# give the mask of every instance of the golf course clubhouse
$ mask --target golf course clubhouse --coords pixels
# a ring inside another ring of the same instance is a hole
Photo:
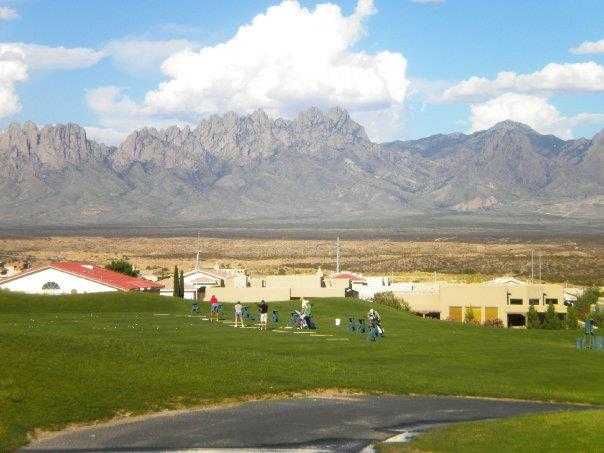
[[[529,307],[533,306],[538,313],[545,313],[549,305],[553,305],[556,312],[560,318],[566,317],[567,305],[570,301],[564,285],[522,282],[506,283],[489,282],[474,284],[448,284],[444,283],[414,287],[411,290],[393,293],[408,303],[411,311],[422,316],[461,322],[467,319],[469,310],[474,322],[481,324],[500,321],[507,327],[518,327],[525,326]]]

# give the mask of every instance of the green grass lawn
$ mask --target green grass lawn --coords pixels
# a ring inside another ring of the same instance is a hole
[[[444,452],[531,452],[539,451],[556,452],[595,452],[604,450],[604,411],[599,410],[576,412],[566,412],[521,416],[508,419],[461,423],[430,431],[417,438],[409,444],[383,444],[378,447],[379,453]]]
[[[58,429],[70,423],[104,419],[120,413],[133,413],[273,394],[318,389],[346,389],[365,392],[410,393],[483,396],[596,403],[604,403],[604,353],[574,350],[574,341],[579,332],[490,329],[417,318],[407,313],[380,307],[388,337],[373,344],[363,336],[347,333],[346,324],[336,329],[333,319],[351,314],[364,318],[368,307],[367,303],[341,299],[312,301],[321,336],[216,326],[197,318],[188,317],[189,305],[181,300],[150,295],[105,294],[56,297],[44,296],[21,296],[0,291],[0,451],[23,445],[34,429]],[[296,303],[271,304],[278,307],[284,324],[290,310]]]

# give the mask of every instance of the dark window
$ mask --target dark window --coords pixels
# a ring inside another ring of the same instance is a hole
[[[529,301],[529,305],[539,305],[540,300],[537,298],[530,298]]]
[[[545,304],[558,304],[558,299],[556,298],[546,298],[545,300]]]
[[[54,281],[50,281],[48,282],[47,282],[42,286],[42,290],[58,290],[60,289],[59,285],[55,282]]]
[[[523,299],[515,299],[511,298],[510,300],[510,304],[513,305],[522,305],[523,303]]]

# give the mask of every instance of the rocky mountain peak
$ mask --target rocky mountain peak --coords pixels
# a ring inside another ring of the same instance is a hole
[[[0,152],[10,152],[14,161],[25,160],[43,168],[51,170],[61,169],[68,165],[81,165],[92,159],[102,158],[108,154],[109,148],[87,139],[85,129],[74,123],[47,125],[40,128],[34,123],[29,121],[22,124],[12,123],[0,136]]]
[[[536,132],[530,127],[528,125],[510,120],[505,120],[496,124],[487,130],[493,132],[503,132],[501,133],[510,132],[520,132],[528,134],[536,134]]]

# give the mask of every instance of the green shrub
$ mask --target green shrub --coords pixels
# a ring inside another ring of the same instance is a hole
[[[377,304],[387,306],[399,310],[409,311],[409,307],[408,303],[401,298],[396,297],[392,292],[382,292],[380,293],[376,293],[373,298],[373,302]]]
[[[529,309],[527,315],[527,320],[526,325],[528,329],[537,329],[542,328],[542,324],[538,314],[534,306],[530,304]]]
[[[470,308],[472,307],[468,307],[465,312],[464,321],[465,323],[470,324],[478,324],[478,320],[475,317],[472,309]]]
[[[484,326],[488,327],[503,328],[504,326],[503,321],[500,319],[493,319],[485,321]]]
[[[565,325],[567,329],[573,329],[573,330],[578,328],[578,315],[577,310],[574,306],[570,306],[567,308],[567,312],[565,321]]]
[[[592,287],[586,289],[577,299],[574,305],[576,307],[578,314],[578,319],[585,320],[591,309],[591,306],[597,303],[599,296],[599,289],[596,287]]]
[[[125,258],[120,259],[116,259],[112,260],[109,264],[105,266],[105,268],[113,271],[134,277],[139,277],[139,270],[134,269],[133,265]]]
[[[548,306],[545,314],[545,318],[543,324],[543,329],[554,330],[561,329],[563,326],[555,310],[554,304],[548,304]]]

